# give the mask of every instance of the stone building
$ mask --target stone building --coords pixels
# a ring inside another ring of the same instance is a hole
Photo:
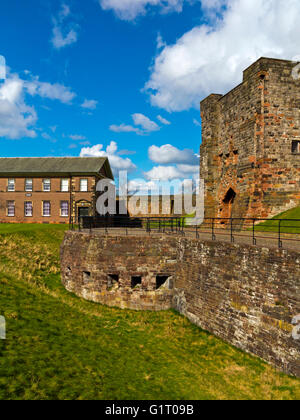
[[[96,186],[98,181],[105,178],[113,179],[112,172],[107,158],[0,158],[0,223],[69,223],[72,217],[75,222],[82,216],[94,216],[96,212],[96,201],[97,197]]]
[[[295,62],[275,59],[261,58],[244,71],[242,83],[224,96],[212,94],[201,102],[202,129],[201,162],[200,176],[205,180],[205,216],[226,218],[233,217],[253,217],[268,218],[300,204],[300,79],[295,68]]]

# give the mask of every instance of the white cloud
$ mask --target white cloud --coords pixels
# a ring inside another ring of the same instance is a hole
[[[57,126],[51,126],[49,127],[52,132],[55,133],[57,129]]]
[[[36,133],[33,128],[37,120],[37,115],[34,107],[26,105],[24,98],[24,82],[16,75],[12,75],[10,74],[2,85],[0,85],[0,137],[6,137],[10,139],[18,139],[24,137],[29,137],[31,138],[36,137]]]
[[[176,179],[179,179],[183,177],[183,174],[179,171],[177,167],[173,166],[155,166],[157,167],[153,167],[150,171],[144,173],[146,179],[151,180],[168,181]]]
[[[159,193],[158,184],[152,181],[148,181],[148,182],[142,179],[135,179],[133,180],[128,181],[128,191],[132,193],[137,193],[135,192],[142,193],[149,193],[154,191],[155,192]]]
[[[86,137],[82,135],[72,134],[73,135],[69,135],[68,137],[73,140],[75,141],[82,140],[86,140]]]
[[[263,55],[276,58],[292,59],[299,51],[300,27],[299,23],[300,9],[300,2],[296,0],[226,0],[227,8],[222,8],[226,1],[206,0],[202,2],[206,8],[210,8],[208,21],[213,23],[196,27],[186,33],[172,45],[166,46],[156,57],[150,78],[145,87],[150,95],[152,105],[160,107],[169,111],[180,111],[199,106],[199,101],[211,93],[225,93],[241,82],[243,70]],[[215,13],[213,20],[211,14]]]
[[[47,133],[42,133],[41,136],[46,140],[50,140],[53,138]]]
[[[53,84],[46,82],[40,82],[37,77],[30,81],[24,81],[24,85],[27,90],[29,94],[33,96],[38,95],[43,98],[47,98],[53,100],[58,100],[66,104],[70,104],[76,95],[71,89],[61,84],[57,83]]]
[[[7,76],[5,81],[0,86],[0,137],[6,137],[12,139],[18,139],[22,137],[36,137],[36,133],[34,128],[37,121],[37,114],[35,108],[26,104],[26,94],[33,96],[37,95],[41,97],[60,101],[67,104],[71,103],[76,94],[66,87],[58,83],[53,84],[46,82],[40,82],[38,77],[35,77],[30,74],[31,80],[23,80],[19,75],[11,73],[7,68]],[[43,138],[50,140],[50,136],[45,132],[41,134]],[[54,133],[58,127],[54,126],[50,130]]]
[[[90,147],[82,148],[80,155],[82,157],[108,157],[111,167],[114,173],[117,174],[118,171],[122,170],[126,170],[130,173],[136,169],[136,165],[128,158],[124,158],[120,157],[117,153],[118,148],[116,142],[112,141],[109,144],[106,149],[107,150],[103,150],[104,145],[100,144]]]
[[[82,108],[93,110],[96,109],[97,105],[98,105],[98,101],[94,100],[89,100],[85,99],[83,103],[81,105]]]
[[[157,39],[156,41],[157,45],[157,49],[161,49],[165,47],[167,45],[163,39],[160,33],[157,35]]]
[[[185,0],[98,0],[103,10],[113,10],[120,19],[127,20],[133,20],[139,15],[145,15],[150,6],[154,6],[158,7],[161,12],[165,13],[173,11],[177,12],[181,12],[183,4]]]
[[[148,155],[151,160],[156,163],[163,164],[169,164],[171,163],[196,165],[199,164],[199,159],[191,149],[187,149],[181,150],[169,144],[167,144],[160,147],[153,145],[148,149]]]
[[[4,80],[6,77],[6,63],[5,56],[4,58],[1,54],[0,56],[0,80]]]
[[[73,23],[66,24],[65,20],[70,16],[71,12],[69,6],[63,3],[61,9],[57,17],[52,19],[53,25],[51,42],[54,48],[59,49],[63,48],[69,45],[76,43],[78,39],[78,25]]]
[[[111,125],[109,128],[111,131],[119,133],[122,132],[134,132],[139,135],[143,135],[151,133],[151,132],[160,130],[160,127],[153,121],[144,115],[139,113],[136,113],[132,115],[133,123],[134,121],[135,126],[139,126],[142,128],[135,127],[131,125],[122,124],[120,125]]]
[[[112,125],[108,128],[112,131],[117,133],[126,132],[134,132],[138,134],[142,133],[141,132],[140,129],[137,128],[130,125],[121,124],[122,125]]]
[[[177,166],[178,169],[182,174],[187,175],[194,174],[198,174],[200,169],[199,164],[194,165],[190,164],[180,164],[178,165]]]
[[[198,177],[199,169],[199,165],[187,165],[167,166],[163,166],[159,165],[154,167],[148,172],[144,172],[144,176],[149,180],[170,181],[176,179],[189,179]]]
[[[158,115],[157,118],[162,124],[167,125],[171,125],[171,122],[162,117],[163,116]]]
[[[201,125],[201,124],[198,120],[194,118],[193,120],[193,124],[197,126],[198,127],[202,126]]]
[[[155,122],[150,120],[149,118],[142,114],[138,113],[132,115],[133,120],[135,125],[141,126],[143,130],[144,130],[149,133],[151,132],[160,130],[160,128]]]

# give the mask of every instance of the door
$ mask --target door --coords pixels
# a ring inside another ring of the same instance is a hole
[[[89,215],[89,207],[79,207],[78,210],[78,221],[80,221],[81,217],[88,217]]]
[[[221,209],[220,210],[220,217],[225,219],[222,222],[221,220],[221,224],[225,224],[229,223],[229,220],[226,220],[232,217],[232,208],[236,195],[236,193],[231,187],[227,192],[223,200]]]

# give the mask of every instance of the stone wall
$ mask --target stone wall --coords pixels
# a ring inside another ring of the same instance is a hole
[[[206,182],[205,201],[206,217],[256,217],[266,218],[298,205],[300,201],[300,150],[292,152],[292,143],[300,140],[300,80],[293,79],[292,74],[295,63],[289,61],[261,58],[244,72],[243,82],[226,95],[212,95],[201,102],[202,131],[201,160],[201,176]],[[236,196],[230,200],[226,200],[226,195],[231,188]]]
[[[126,236],[114,237],[67,232],[61,250],[62,272],[63,283],[68,290],[86,299],[113,306],[143,310],[160,310],[174,308],[186,316],[195,324],[243,350],[258,356],[288,373],[300,376],[300,342],[292,337],[293,326],[291,320],[300,313],[300,254],[286,251],[215,242],[201,242],[195,239],[174,236],[142,237]],[[141,279],[141,284],[132,283],[133,279]]]

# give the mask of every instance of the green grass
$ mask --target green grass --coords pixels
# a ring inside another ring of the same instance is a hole
[[[0,399],[201,399],[300,399],[300,381],[282,374],[258,359],[238,350],[191,324],[187,319],[172,311],[158,313],[125,311],[87,302],[70,294],[61,286],[59,268],[59,247],[65,230],[65,226],[41,225],[0,225],[0,314],[7,318],[7,341],[0,340]]]
[[[300,221],[297,221],[297,219],[300,220],[300,207],[297,207],[282,213],[271,219],[256,226],[256,231],[273,232],[278,232],[279,227],[279,223],[277,219],[284,219],[281,223],[281,232],[291,234],[300,234]]]

